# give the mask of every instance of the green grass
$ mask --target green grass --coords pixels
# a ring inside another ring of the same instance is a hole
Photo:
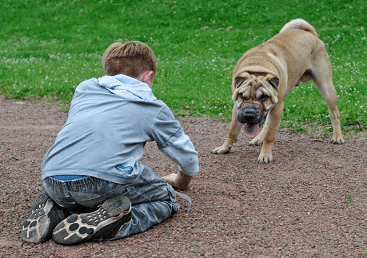
[[[2,0],[0,4],[0,93],[9,98],[46,98],[69,103],[76,86],[85,79],[103,76],[101,56],[108,45],[116,41],[139,40],[151,46],[157,58],[158,71],[153,90],[156,96],[166,102],[176,115],[205,115],[217,119],[230,120],[232,105],[230,88],[232,71],[237,61],[246,50],[263,42],[279,32],[284,24],[295,18],[303,18],[315,27],[320,37],[326,44],[333,68],[334,81],[338,94],[338,104],[341,114],[343,131],[366,132],[367,122],[366,54],[367,50],[366,21],[367,5],[361,0],[351,1],[337,0],[277,1],[271,0],[254,2],[249,0],[215,1],[194,0],[188,1],[156,0],[101,0],[97,1],[89,0],[68,1],[60,0]],[[331,131],[331,125],[326,104],[313,82],[298,86],[288,97],[285,104],[282,127],[297,131],[306,131],[309,125],[321,125],[327,131]]]
[[[346,202],[349,204],[353,204],[352,197],[352,195],[350,194],[346,194],[345,197],[348,201]]]

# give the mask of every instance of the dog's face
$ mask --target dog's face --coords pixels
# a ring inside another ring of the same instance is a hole
[[[237,107],[237,118],[240,123],[244,124],[244,133],[246,137],[251,139],[257,135],[260,130],[260,128],[265,121],[267,115],[270,110],[278,101],[277,95],[278,89],[279,79],[272,74],[254,73],[245,73],[240,76],[234,78],[233,93],[232,99]]]

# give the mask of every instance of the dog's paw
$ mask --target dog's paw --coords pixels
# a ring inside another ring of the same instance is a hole
[[[224,154],[229,153],[230,148],[229,147],[221,146],[219,147],[218,147],[212,150],[212,153],[217,154]]]
[[[344,142],[343,136],[341,136],[337,137],[333,136],[332,141],[333,144],[344,144],[345,140]]]
[[[263,142],[263,140],[259,138],[255,137],[257,138],[255,138],[249,142],[249,145],[252,146],[260,146]]]
[[[258,158],[258,163],[261,164],[266,164],[272,162],[273,160],[272,154],[268,155],[265,155],[261,153]]]

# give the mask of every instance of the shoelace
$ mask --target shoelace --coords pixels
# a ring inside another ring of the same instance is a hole
[[[192,203],[191,198],[188,196],[184,194],[177,191],[175,191],[176,193],[177,194],[184,199],[189,203],[189,206],[186,212],[188,213],[191,207]]]

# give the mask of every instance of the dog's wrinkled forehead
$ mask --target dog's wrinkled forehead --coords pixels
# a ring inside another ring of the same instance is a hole
[[[276,78],[277,77],[273,74],[267,73],[269,74],[264,75],[260,75],[250,74],[248,72],[244,72],[239,76],[236,77],[234,82],[235,84],[235,88],[238,88],[242,86],[249,86],[249,85],[255,89],[253,90],[256,90],[264,84],[264,82],[269,81]],[[273,85],[276,86],[278,85]]]
[[[238,95],[242,95],[242,99],[248,99],[252,96],[258,99],[263,99],[264,96],[272,98],[273,103],[275,103],[279,100],[276,97],[276,90],[278,89],[278,85],[279,81],[277,76],[271,73],[259,73],[251,74],[247,72],[241,72],[240,76],[236,77],[233,83],[234,89],[232,98],[235,102],[238,96]]]

